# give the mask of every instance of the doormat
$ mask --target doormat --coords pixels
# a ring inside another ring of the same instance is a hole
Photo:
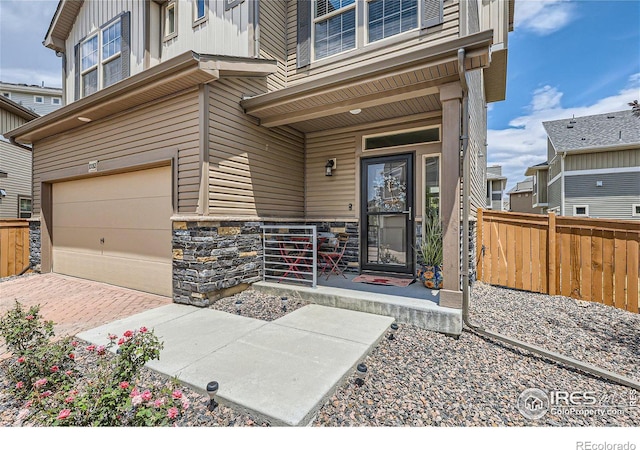
[[[414,281],[413,279],[401,278],[397,278],[385,276],[360,275],[351,280],[354,282],[360,282],[369,284],[382,285],[395,286],[402,287],[406,287]]]

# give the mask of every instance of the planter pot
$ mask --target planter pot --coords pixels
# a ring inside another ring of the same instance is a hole
[[[417,272],[417,276],[424,286],[430,289],[441,289],[443,286],[443,278],[441,268],[440,266],[436,266],[420,265]]]

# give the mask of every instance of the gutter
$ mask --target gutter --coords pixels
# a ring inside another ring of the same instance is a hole
[[[10,137],[9,140],[11,144],[21,148],[25,149],[29,151],[32,151],[32,148],[26,145],[21,144],[16,141],[15,137]]]
[[[466,72],[464,66],[465,50],[461,47],[458,51],[458,69],[460,80],[463,90],[463,133],[461,137],[463,157],[463,176],[465,177],[463,185],[463,255],[462,288],[463,303],[462,308],[463,331],[470,332],[482,337],[501,342],[527,351],[539,357],[543,357],[565,366],[572,367],[582,372],[640,391],[640,382],[624,376],[572,358],[492,331],[487,330],[471,322],[469,315],[470,296],[469,287],[469,219],[468,214],[469,210],[470,188],[469,178],[470,172],[470,159],[468,149],[468,115],[467,111],[468,105],[468,87],[466,81]]]

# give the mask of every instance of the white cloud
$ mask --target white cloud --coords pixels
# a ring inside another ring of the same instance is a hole
[[[522,29],[527,30],[539,35],[548,35],[558,30],[566,25],[576,17],[575,10],[575,4],[569,0],[520,0],[516,2],[515,13],[515,30]]]
[[[530,104],[527,109],[528,114],[517,117],[511,120],[508,128],[497,130],[488,129],[488,154],[489,164],[499,164],[503,166],[503,174],[508,177],[508,189],[525,178],[524,173],[527,167],[542,162],[546,159],[546,134],[541,122],[570,118],[574,115],[578,117],[630,109],[628,103],[636,99],[640,100],[640,72],[629,76],[627,85],[616,94],[599,100],[590,105],[568,108],[562,107],[561,102],[563,93],[559,91],[555,87],[545,86],[534,91]]]
[[[12,83],[36,85],[40,85],[44,82],[45,87],[61,87],[61,81],[62,79],[61,70],[47,72],[24,68],[9,68],[0,70],[1,77],[1,81]]]

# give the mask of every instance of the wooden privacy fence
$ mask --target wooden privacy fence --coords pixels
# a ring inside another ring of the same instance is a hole
[[[640,234],[640,222],[568,217],[557,217],[552,212],[547,215],[526,214],[479,210],[477,226],[478,238],[478,279],[489,284],[552,295],[561,295],[582,300],[598,302],[637,313],[639,296]]]
[[[29,240],[29,225],[26,219],[0,219],[0,278],[20,274],[29,264],[29,255],[30,251]]]

